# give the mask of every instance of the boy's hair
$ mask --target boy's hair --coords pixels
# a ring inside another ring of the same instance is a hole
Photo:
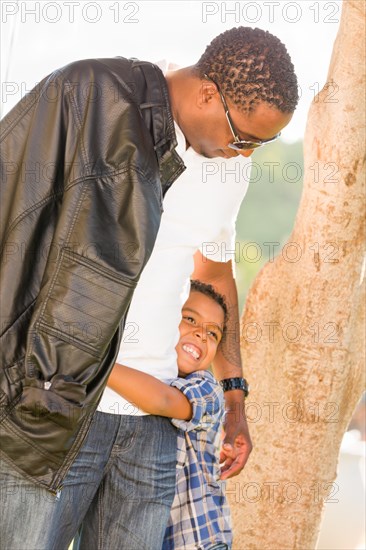
[[[190,280],[191,285],[190,288],[191,292],[194,291],[199,292],[211,298],[220,305],[224,312],[224,325],[223,329],[225,333],[228,316],[228,308],[225,299],[223,295],[217,292],[211,284],[204,283],[198,280]]]
[[[242,26],[225,31],[212,40],[195,66],[195,71],[198,77],[203,79],[205,74],[213,80],[220,88],[225,96],[229,97],[240,112],[247,113],[254,111],[258,103],[262,101],[276,108],[283,113],[293,113],[299,100],[298,92],[297,79],[291,59],[284,45],[278,38],[267,31]]]

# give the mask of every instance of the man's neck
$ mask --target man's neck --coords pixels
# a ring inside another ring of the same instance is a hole
[[[192,67],[186,67],[181,69],[168,71],[165,76],[167,83],[169,93],[171,108],[174,120],[184,134],[184,125],[181,118],[181,107],[183,101],[187,101],[187,97],[192,91],[193,84],[196,79],[193,75]],[[186,150],[190,145],[189,143],[186,138]]]

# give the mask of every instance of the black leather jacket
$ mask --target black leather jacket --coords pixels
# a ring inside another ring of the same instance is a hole
[[[166,81],[159,68],[150,63],[121,58],[88,60],[72,63],[42,80],[2,121],[1,140],[1,381],[1,452],[18,469],[38,483],[54,492],[59,488],[81,445],[117,354],[127,310],[140,274],[152,251],[161,217],[163,194],[185,167],[175,150],[176,140]]]

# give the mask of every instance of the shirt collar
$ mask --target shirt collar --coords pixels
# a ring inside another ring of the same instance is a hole
[[[175,132],[174,121],[171,110],[168,89],[166,80],[160,68],[149,62],[145,62],[137,60],[133,60],[134,75],[136,80],[141,85],[136,85],[134,92],[145,122],[151,132],[154,142],[154,147],[158,161],[163,195],[178,177],[186,168],[181,158],[175,149],[178,144]]]

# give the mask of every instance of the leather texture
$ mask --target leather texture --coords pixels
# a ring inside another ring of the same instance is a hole
[[[38,483],[54,492],[58,490],[82,443],[116,357],[123,330],[126,313],[141,272],[152,251],[161,218],[163,194],[186,167],[175,150],[176,140],[166,81],[159,68],[150,63],[121,57],[110,59],[92,59],[72,63],[43,79],[1,122],[1,345],[0,394],[1,416],[1,453],[18,469]]]

